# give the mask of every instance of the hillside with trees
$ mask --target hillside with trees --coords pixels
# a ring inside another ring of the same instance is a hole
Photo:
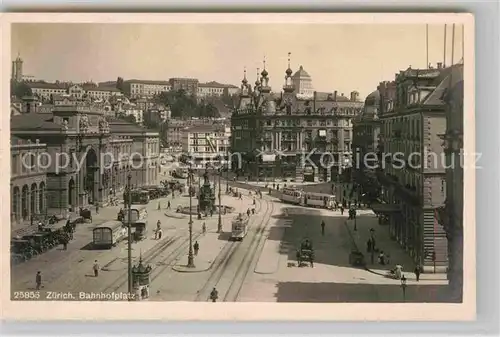
[[[193,117],[202,118],[216,118],[220,117],[219,111],[215,105],[210,102],[203,100],[199,100],[193,95],[191,95],[183,89],[180,89],[176,91],[163,92],[155,96],[156,102],[170,107],[172,117],[177,118],[189,118]]]

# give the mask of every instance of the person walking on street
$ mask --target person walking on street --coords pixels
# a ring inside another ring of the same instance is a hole
[[[417,282],[418,282],[420,277],[421,269],[419,265],[418,264],[415,268],[414,272],[416,277]]]
[[[247,209],[247,216],[250,216],[250,209]]]
[[[199,249],[199,245],[198,241],[195,241],[194,246],[193,244],[194,254],[196,257],[198,254]]]
[[[218,292],[215,287],[214,287],[210,294],[210,299],[215,303],[217,301],[218,297]]]
[[[206,232],[206,224],[207,223],[203,222],[202,229],[202,233],[205,234]]]
[[[162,229],[160,228],[158,228],[157,232],[157,236],[158,240],[161,240],[162,236]]]
[[[97,260],[96,259],[93,266],[94,276],[94,277],[98,277],[99,273],[99,270],[100,268]]]
[[[96,210],[96,214],[99,214],[99,203],[96,203],[96,207],[95,205]]]
[[[344,212],[344,207],[342,206],[340,206],[340,211],[342,216]]]
[[[171,209],[171,202],[169,201],[167,201],[167,209]]]
[[[325,224],[324,219],[321,223],[321,231],[323,237],[325,234]]]
[[[39,270],[36,275],[36,290],[40,290],[41,286],[42,279],[41,274],[41,273]]]

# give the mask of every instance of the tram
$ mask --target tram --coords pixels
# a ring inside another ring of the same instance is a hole
[[[285,203],[297,204],[298,205],[302,203],[303,201],[303,197],[304,193],[300,190],[296,188],[283,188],[281,192],[281,196],[280,200]]]
[[[243,213],[241,213],[235,217],[232,222],[231,240],[236,241],[241,241],[247,234],[248,230],[249,216]]]
[[[304,194],[304,199],[303,203],[305,206],[316,207],[324,208],[329,209],[333,209],[334,207],[335,197],[336,196],[322,193],[315,193],[309,192]]]
[[[109,249],[113,247],[122,240],[126,237],[127,233],[123,224],[121,221],[108,221],[103,224],[98,226],[93,229],[93,244],[95,248],[102,248]]]

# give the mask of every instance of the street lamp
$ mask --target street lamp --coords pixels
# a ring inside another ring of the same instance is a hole
[[[221,214],[222,210],[221,205],[221,178],[222,172],[223,171],[219,170],[218,181],[219,185],[218,192],[219,205],[218,214],[218,222],[217,233],[221,233],[222,231],[222,225]]]
[[[194,259],[192,241],[192,227],[193,223],[192,218],[192,194],[191,192],[192,188],[193,172],[192,167],[192,163],[190,160],[189,165],[188,185],[189,197],[189,245],[188,260],[187,267],[189,268],[193,268],[195,267],[194,263]]]
[[[132,202],[131,195],[131,180],[132,176],[129,171],[127,178],[127,196],[128,218],[127,224],[128,230],[128,242],[127,246],[128,250],[128,291],[130,298],[133,292],[132,268],[132,241],[131,218],[131,206]]]
[[[402,274],[401,281],[401,286],[403,294],[403,300],[406,301],[406,291],[407,283],[406,283],[407,281],[405,276],[403,275]]]

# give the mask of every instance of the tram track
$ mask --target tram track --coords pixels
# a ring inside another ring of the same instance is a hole
[[[180,240],[181,240],[182,236],[175,236],[174,238],[168,239],[160,244],[157,248],[153,247],[153,251],[150,250],[143,260],[143,264],[148,264],[152,263],[152,261],[169,248],[173,246]],[[116,279],[103,290],[103,292],[116,292],[123,286],[128,283],[128,277],[125,273],[116,278]],[[167,259],[178,251],[189,239],[189,237],[183,240],[171,253],[167,255],[164,260]]]
[[[227,301],[230,299],[236,299],[240,292],[258,249],[263,233],[267,226],[268,219],[274,210],[274,203],[266,200],[266,209],[260,222],[256,228],[256,230],[251,239],[250,244],[245,245],[245,241],[241,242],[231,242],[226,245],[221,252],[215,262],[212,273],[197,294],[194,301],[205,301],[209,300],[211,289],[216,288],[220,295],[223,289],[227,289],[224,293],[223,301]],[[235,274],[230,279],[229,285],[225,287],[221,287],[225,280],[224,276],[228,271],[228,267],[234,259],[237,252],[243,245],[248,249],[240,262]],[[262,199],[259,202],[260,209],[262,209]]]

